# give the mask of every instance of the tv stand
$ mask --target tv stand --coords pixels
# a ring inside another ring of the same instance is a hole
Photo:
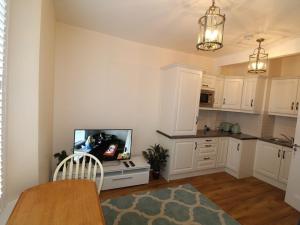
[[[112,161],[106,161],[102,162],[103,167],[118,166],[122,163],[120,162],[122,161],[116,160]]]
[[[104,174],[104,180],[102,190],[106,190],[118,188],[131,186],[149,183],[149,178],[150,166],[145,160],[142,156],[134,156],[129,160],[125,160],[123,161],[127,161],[130,166],[131,167],[127,167],[122,163],[118,161],[118,165],[113,165],[105,163],[103,164]],[[130,160],[134,162],[135,166],[134,167],[129,164]]]

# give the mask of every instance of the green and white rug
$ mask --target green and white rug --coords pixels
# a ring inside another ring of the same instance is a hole
[[[199,192],[190,184],[187,184],[172,188],[161,189],[156,191],[139,193],[114,199],[109,199],[101,203],[104,215],[106,221],[106,225],[240,225],[237,221],[232,218],[209,199]]]

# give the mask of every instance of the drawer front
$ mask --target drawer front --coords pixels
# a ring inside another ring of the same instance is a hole
[[[106,190],[111,189],[124,187],[142,184],[148,183],[149,181],[149,172],[144,172],[142,173],[130,174],[115,176],[104,177],[103,185],[102,190]]]
[[[198,147],[199,151],[202,153],[207,153],[212,152],[216,153],[217,149],[217,145],[215,144],[200,144]]]
[[[218,139],[216,138],[200,138],[199,140],[198,138],[198,143],[201,144],[217,144]]]
[[[215,160],[207,160],[203,161],[197,161],[196,164],[196,168],[200,170],[209,169],[215,168]]]
[[[203,161],[216,160],[216,154],[214,153],[200,153],[198,159],[198,160]]]

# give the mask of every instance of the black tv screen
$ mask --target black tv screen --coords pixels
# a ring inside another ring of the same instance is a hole
[[[132,133],[132,129],[74,129],[74,153],[85,152],[93,155],[101,161],[126,160],[130,159],[131,155]]]

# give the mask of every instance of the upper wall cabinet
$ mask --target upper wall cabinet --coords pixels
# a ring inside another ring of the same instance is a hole
[[[269,104],[269,114],[273,115],[292,116],[296,116],[299,108],[300,96],[300,92],[299,83],[298,79],[273,79],[271,84],[271,88]]]
[[[235,78],[226,78],[224,83],[223,102],[222,108],[227,109],[231,109],[236,110],[240,109],[241,105],[242,94],[243,90],[243,79]]]
[[[223,103],[223,96],[224,82],[224,78],[220,77],[216,77],[215,82],[215,90],[214,103],[213,107],[216,108],[221,108]]]
[[[197,128],[197,121],[199,104],[201,87],[202,76],[202,72],[197,70],[190,69],[175,65],[171,65],[166,67],[162,69],[161,77],[160,106],[160,118],[159,129],[163,132],[169,135],[192,135],[196,134]]]
[[[265,83],[265,79],[261,77],[251,77],[249,78],[245,78],[244,81],[243,92],[242,96],[241,109],[245,111],[254,112],[260,112],[262,108],[263,104],[264,97]]]
[[[202,84],[202,89],[206,89],[211,90],[215,89],[216,76],[206,75],[207,74],[203,75]]]

